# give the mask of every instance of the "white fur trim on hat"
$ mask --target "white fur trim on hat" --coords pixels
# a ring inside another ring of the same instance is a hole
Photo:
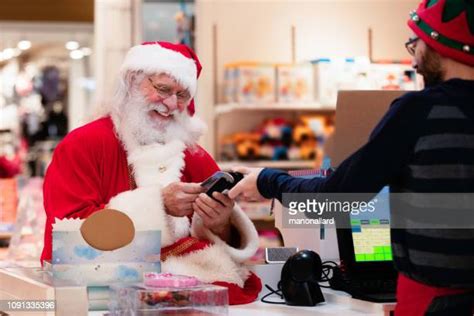
[[[258,249],[259,243],[258,234],[254,225],[242,209],[237,205],[235,205],[231,215],[231,223],[238,231],[240,236],[241,244],[239,248],[232,247],[204,226],[200,217],[197,213],[194,213],[191,226],[191,236],[206,239],[224,248],[234,261],[242,262],[248,259],[254,255]]]
[[[177,81],[188,89],[192,97],[195,97],[197,82],[197,70],[195,61],[191,58],[189,58],[178,52],[163,47],[157,43],[156,44],[140,45],[134,46],[129,50],[121,67],[121,73],[124,74],[128,71],[143,71],[148,74],[154,74],[165,73],[174,77]]]

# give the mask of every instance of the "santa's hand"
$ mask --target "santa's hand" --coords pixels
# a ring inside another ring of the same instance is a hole
[[[167,214],[178,217],[181,217],[190,215],[193,213],[193,209],[192,205],[198,196],[203,190],[199,183],[190,183],[174,182],[162,189],[162,196]]]
[[[264,168],[255,168],[237,167],[232,169],[232,171],[237,172],[244,174],[244,178],[233,188],[228,192],[229,198],[234,199],[238,198],[242,199],[246,201],[258,201],[265,200],[258,190],[257,185],[257,179],[259,174]]]
[[[204,193],[200,194],[193,204],[193,209],[201,218],[204,226],[216,234],[227,239],[227,236],[230,229],[230,219],[234,204],[233,200],[223,194],[218,192],[213,192],[213,199]]]

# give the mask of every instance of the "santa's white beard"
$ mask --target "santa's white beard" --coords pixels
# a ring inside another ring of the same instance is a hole
[[[159,112],[163,112],[167,109],[163,104],[146,102],[145,98],[136,92],[118,104],[112,112],[112,116],[119,136],[126,147],[130,150],[137,146],[141,146],[156,143],[160,143],[164,144],[174,140],[179,140],[185,143],[189,147],[195,146],[205,127],[204,123],[196,117],[191,118],[186,111],[181,112],[177,111],[170,113],[171,119],[155,120],[150,117],[150,111],[155,110]]]

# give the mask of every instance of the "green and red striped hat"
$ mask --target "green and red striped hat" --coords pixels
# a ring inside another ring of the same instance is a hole
[[[444,57],[448,57],[468,65],[474,66],[474,0],[423,0],[416,11],[410,13],[409,27],[414,31],[416,35],[432,48]]]

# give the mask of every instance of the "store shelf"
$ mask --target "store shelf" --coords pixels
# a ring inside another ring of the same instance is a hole
[[[1,247],[9,246],[8,245],[12,236],[12,233],[6,232],[0,232],[0,249],[2,249]],[[1,262],[1,258],[0,260]]]
[[[315,162],[311,160],[289,161],[267,161],[264,160],[260,161],[218,161],[217,163],[221,170],[227,170],[237,166],[243,166],[253,168],[263,168],[286,169],[309,169],[314,168]]]
[[[229,103],[219,104],[215,106],[215,111],[216,115],[219,115],[236,111],[269,111],[267,110],[276,111],[310,111],[331,112],[335,112],[335,105],[331,106],[323,105],[314,101],[313,103],[296,104],[288,103],[271,103],[255,104],[251,104]]]
[[[265,230],[274,230],[275,228],[275,224],[274,220],[252,220],[255,226],[258,231]]]
[[[273,222],[275,221],[275,218],[272,216],[268,215],[264,216],[261,216],[263,217],[257,216],[249,216],[249,218],[253,221],[271,222]]]
[[[10,232],[0,232],[0,240],[5,239],[10,239],[12,237],[12,233]]]

